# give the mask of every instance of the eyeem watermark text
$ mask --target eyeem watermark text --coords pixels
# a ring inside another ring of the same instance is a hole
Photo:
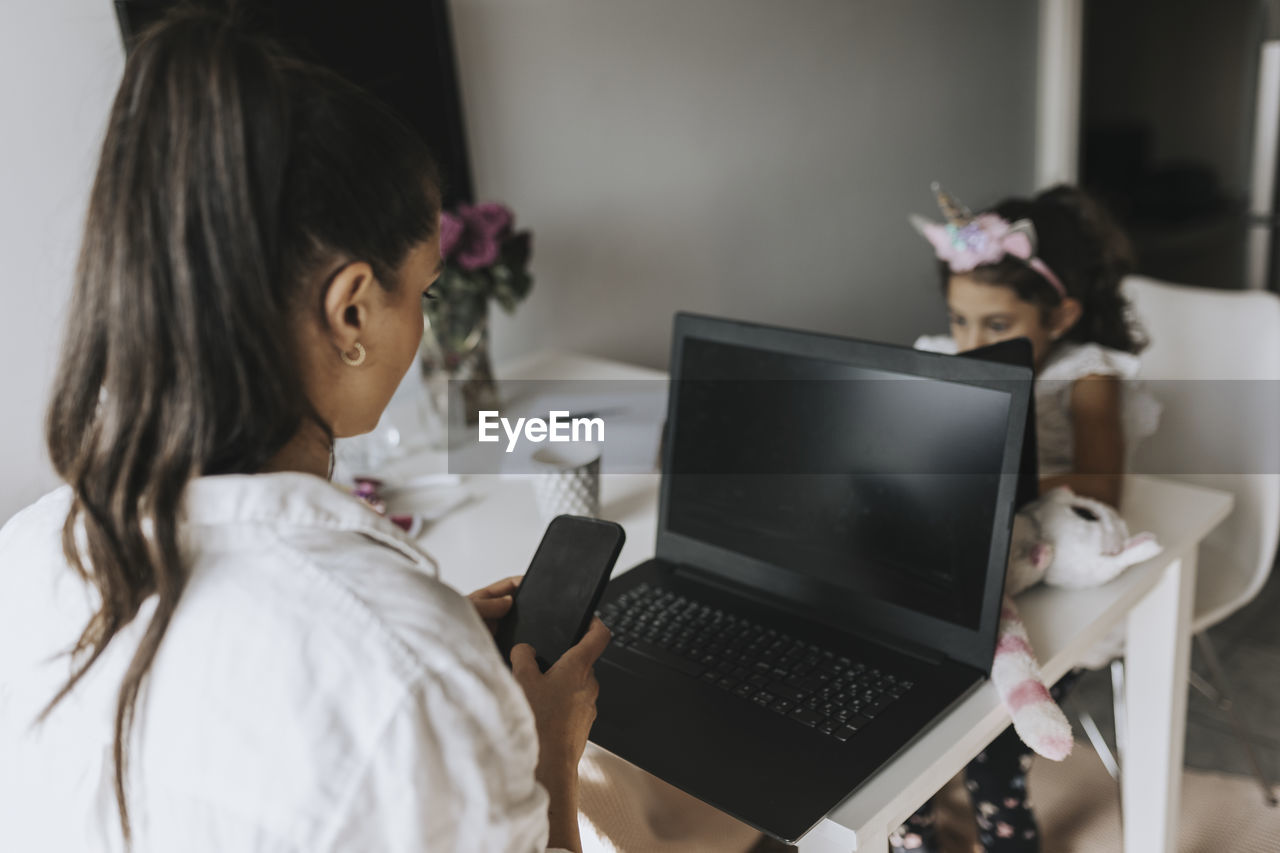
[[[604,442],[604,420],[599,417],[571,417],[568,410],[553,410],[548,413],[548,418],[517,418],[513,424],[510,419],[500,416],[500,412],[491,410],[480,410],[478,422],[478,441],[491,443],[500,441],[499,427],[506,435],[508,443],[504,451],[511,454],[523,434],[524,439],[536,443],[549,442]]]

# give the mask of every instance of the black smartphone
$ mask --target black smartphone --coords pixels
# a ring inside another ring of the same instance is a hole
[[[527,643],[534,648],[538,665],[544,673],[565,652],[580,641],[587,630],[625,540],[624,528],[614,522],[578,516],[561,515],[551,521],[513,598],[512,608],[499,624],[496,639],[504,659],[510,664],[510,651],[516,644]]]

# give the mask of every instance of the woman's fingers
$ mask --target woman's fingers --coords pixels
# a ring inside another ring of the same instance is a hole
[[[496,630],[496,622],[506,615],[512,607],[514,594],[518,587],[522,577],[514,576],[503,579],[471,593],[467,596],[481,617],[489,626],[491,630]]]
[[[541,676],[541,671],[537,664],[533,647],[528,644],[521,643],[514,646],[511,651],[510,656],[512,667],[512,672],[517,681],[523,683],[529,676]]]
[[[605,650],[611,638],[611,632],[600,619],[596,616],[581,640],[561,657],[560,662],[568,660],[574,665],[581,666],[589,669]]]
[[[468,597],[474,600],[503,597],[513,595],[519,586],[522,576],[512,576],[498,581],[472,593]]]
[[[472,599],[472,603],[483,620],[495,620],[500,619],[510,611],[513,601],[509,595],[495,598],[480,598]]]

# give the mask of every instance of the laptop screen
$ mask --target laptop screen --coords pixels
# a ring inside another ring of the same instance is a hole
[[[997,383],[979,384],[945,380],[830,359],[687,336],[683,342],[667,473],[666,529],[673,533],[750,558],[833,591],[887,602],[966,628],[977,628],[981,617],[1009,427],[1011,392]]]

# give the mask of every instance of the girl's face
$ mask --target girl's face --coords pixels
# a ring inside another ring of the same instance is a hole
[[[1011,287],[978,281],[966,274],[952,274],[949,280],[947,295],[951,334],[961,352],[1021,337],[1028,338],[1032,343],[1034,363],[1037,369],[1041,366],[1053,343],[1078,320],[1080,307],[1077,301],[1069,298],[1052,311],[1047,324],[1039,307],[1020,298]]]

